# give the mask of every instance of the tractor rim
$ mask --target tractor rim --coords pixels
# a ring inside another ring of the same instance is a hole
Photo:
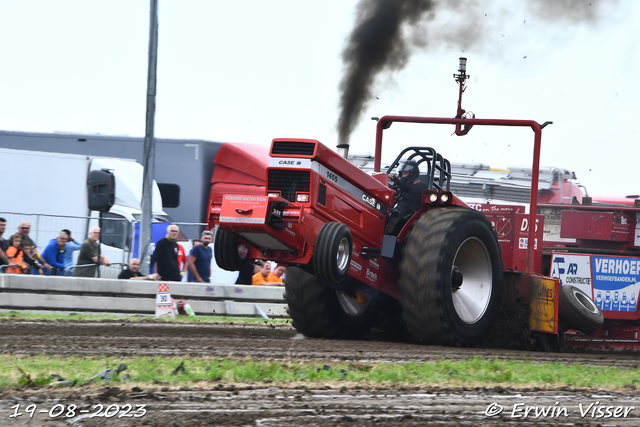
[[[336,254],[337,267],[339,271],[344,271],[348,266],[350,255],[349,251],[350,249],[349,240],[344,236],[340,241],[338,245],[337,256]]]
[[[491,260],[487,248],[481,240],[474,236],[465,240],[460,246],[454,258],[452,269],[452,279],[457,275],[462,274],[462,284],[457,280],[452,280],[452,297],[454,308],[458,316],[464,323],[471,324],[475,323],[481,319],[485,313],[491,299],[492,287],[492,275]],[[459,274],[454,270],[458,270]]]
[[[335,291],[338,302],[343,311],[348,315],[352,317],[357,317],[364,313],[368,307],[370,303],[370,297],[363,303],[359,303],[356,297],[349,296],[341,290],[337,289]]]

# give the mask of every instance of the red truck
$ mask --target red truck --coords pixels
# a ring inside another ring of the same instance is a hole
[[[493,330],[531,339],[537,336],[547,349],[556,350],[572,344],[636,348],[640,323],[637,307],[640,277],[640,239],[636,205],[592,204],[589,198],[578,199],[579,189],[572,188],[570,204],[538,189],[539,173],[532,173],[529,205],[467,204],[451,191],[451,163],[431,147],[409,147],[401,151],[385,172],[380,171],[384,131],[393,123],[415,123],[453,126],[457,135],[464,136],[475,126],[529,127],[534,132],[532,171],[539,171],[542,129],[549,124],[526,120],[481,119],[467,116],[461,106],[466,72],[463,65],[455,76],[460,88],[457,114],[454,118],[385,116],[377,122],[374,173],[366,173],[315,139],[273,139],[264,173],[264,188],[237,192],[212,190],[208,225],[216,230],[214,248],[217,263],[223,269],[237,271],[251,258],[270,260],[286,265],[285,296],[294,327],[307,336],[331,338],[360,338],[369,331],[379,311],[401,315],[401,325],[417,342],[458,346],[474,346],[486,339]],[[420,170],[411,183],[422,185],[417,209],[400,218],[400,231],[391,232],[390,217],[409,196],[406,185],[388,179],[410,162]]]

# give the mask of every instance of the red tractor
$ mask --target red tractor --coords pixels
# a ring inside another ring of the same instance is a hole
[[[621,330],[616,319],[640,320],[632,314],[611,316],[615,324],[605,324],[599,305],[594,304],[596,288],[584,291],[568,285],[559,296],[564,273],[552,275],[553,265],[561,263],[559,256],[575,249],[582,253],[597,244],[598,237],[579,237],[577,246],[566,242],[569,231],[558,231],[556,240],[543,247],[548,231],[542,227],[547,215],[538,211],[538,173],[532,173],[529,213],[524,206],[474,205],[473,209],[450,191],[451,164],[431,147],[410,147],[401,151],[386,171],[380,172],[383,132],[394,122],[454,125],[456,135],[464,136],[475,126],[529,127],[534,134],[532,171],[538,171],[542,129],[547,125],[527,120],[477,119],[466,115],[460,104],[466,78],[463,60],[456,76],[460,88],[457,114],[455,118],[384,116],[377,121],[374,173],[366,173],[315,139],[273,139],[263,193],[211,195],[210,227],[217,226],[214,249],[217,264],[225,270],[238,271],[248,259],[266,259],[288,266],[285,277],[285,296],[294,327],[307,336],[333,338],[359,338],[369,331],[379,311],[401,313],[403,326],[418,342],[470,347],[483,341],[498,323],[507,328],[539,332],[546,347],[555,350],[563,337],[604,337],[607,326]],[[544,212],[568,230],[574,220],[573,233],[585,234],[590,222],[590,206],[546,205]],[[640,249],[640,238],[636,243],[606,246],[617,254],[630,255],[619,251]],[[634,222],[637,209],[625,207],[634,211],[622,219],[614,209],[612,220]],[[613,239],[623,235],[614,224]],[[561,326],[559,310],[570,325]],[[595,260],[606,267],[616,261]],[[389,179],[397,173],[408,177]],[[633,309],[637,315],[635,293]]]

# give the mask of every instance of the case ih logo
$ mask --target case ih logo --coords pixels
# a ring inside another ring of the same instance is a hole
[[[376,202],[376,201],[374,198],[370,197],[365,194],[362,195],[362,200],[369,205],[374,208],[379,210],[380,208],[380,204]]]
[[[291,166],[296,165],[301,165],[302,163],[301,161],[289,160],[281,160],[277,163],[280,165],[286,165]]]

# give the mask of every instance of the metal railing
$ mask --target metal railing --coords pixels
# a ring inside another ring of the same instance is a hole
[[[121,263],[115,263],[108,266],[104,265],[100,265],[98,269],[96,264],[80,265],[75,265],[68,268],[66,275],[77,277],[98,277],[108,279],[116,279],[122,270],[123,264]]]

